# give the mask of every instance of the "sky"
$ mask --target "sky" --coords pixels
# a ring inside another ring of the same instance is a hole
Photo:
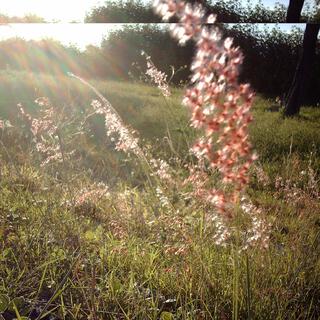
[[[62,22],[69,22],[73,20],[77,21],[82,22],[85,16],[86,11],[88,11],[96,5],[102,4],[106,1],[96,0],[0,0],[0,13],[5,14],[11,16],[23,16],[30,13],[35,14],[42,17],[48,21],[58,20]]]
[[[0,0],[0,13],[12,16],[23,16],[30,13],[35,14],[44,18],[48,21],[59,20],[57,21],[66,22],[74,21],[83,22],[85,15],[85,13],[95,6],[103,4],[108,1],[104,0]],[[269,7],[273,7],[276,2],[287,5],[290,0],[260,0],[263,4]],[[255,3],[259,0],[251,0],[252,3]],[[142,0],[142,2],[149,2],[149,0]],[[241,0],[244,4],[248,0]]]
[[[52,38],[58,40],[65,45],[74,45],[78,47],[82,50],[89,44],[99,46],[103,38],[107,36],[110,31],[121,27],[121,24],[84,24],[82,23],[78,24],[59,23],[37,24],[30,23],[26,24],[16,24],[0,25],[0,41],[7,38],[18,37],[28,40],[32,39],[37,40],[47,38]]]
[[[108,36],[108,34],[111,30],[115,30],[121,28],[123,24],[86,24],[82,23],[78,24],[62,23],[35,24],[29,23],[31,24],[18,24],[0,25],[0,41],[7,38],[18,37],[28,40],[32,39],[37,40],[47,38],[52,38],[61,42],[62,44],[67,45],[71,44],[77,46],[80,50],[84,50],[87,45],[92,45],[99,46],[103,38]],[[285,31],[290,31],[294,24],[280,24],[279,27]],[[275,26],[275,24],[268,24],[269,27]],[[263,28],[263,23],[259,26]]]

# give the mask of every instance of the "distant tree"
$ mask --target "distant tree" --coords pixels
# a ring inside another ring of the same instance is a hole
[[[189,2],[193,4],[196,3],[201,3],[203,7],[204,7],[207,14],[207,15],[212,14],[216,14],[219,22],[230,23],[235,23],[240,22],[242,21],[243,9],[239,1],[227,0],[216,1],[206,0],[187,0],[187,2]]]
[[[101,45],[101,49],[105,58],[105,64],[100,68],[105,70],[104,73],[115,76],[119,78],[128,78],[128,72],[137,76],[141,75],[141,71],[135,67],[140,66],[143,70],[146,63],[145,58],[141,56],[141,51],[144,51],[156,60],[157,67],[167,73],[171,72],[171,65],[175,66],[176,69],[182,66],[190,63],[193,55],[193,51],[191,45],[182,47],[177,44],[175,40],[171,38],[169,33],[166,29],[153,24],[143,24],[145,25],[126,26],[122,29],[111,32]],[[186,73],[183,77],[187,78]]]
[[[316,47],[318,32],[319,34],[320,24],[311,24],[307,23],[304,34],[302,52],[298,63],[296,69],[292,84],[288,94],[284,112],[284,116],[291,116],[299,114],[300,108],[306,93],[311,81],[312,69],[314,63],[316,52]]]
[[[208,14],[213,13],[218,15],[218,21],[226,23],[268,23],[295,22],[318,21],[319,17],[319,10],[317,6],[320,3],[319,0],[313,0],[316,2],[305,10],[304,15],[302,12],[303,5],[305,0],[289,0],[289,6],[287,7],[284,5],[276,2],[274,8],[268,8],[259,2],[253,5],[249,2],[245,5],[239,1],[231,0],[186,0],[192,3],[200,2],[205,7]]]
[[[273,97],[279,95],[283,92],[287,91],[291,83],[290,79],[293,76],[298,57],[298,50],[299,46],[302,41],[303,34],[300,29],[293,29],[290,33],[281,31],[279,28],[259,28],[254,24],[238,24],[225,30],[226,35],[234,38],[234,43],[240,47],[245,57],[240,73],[241,81],[248,82],[252,85],[255,90],[268,96]],[[262,78],[261,74],[265,75]]]
[[[45,19],[34,14],[29,14],[22,17],[13,16],[9,16],[2,14],[0,14],[0,22],[1,24],[14,23],[44,23],[46,22]]]
[[[85,18],[85,22],[90,23],[152,23],[161,22],[161,20],[158,16],[154,14],[153,9],[150,3],[146,5],[139,0],[132,0],[122,1],[113,0],[109,1],[106,1],[104,6],[94,7],[91,11],[87,13]]]
[[[22,71],[27,71],[43,73],[58,74],[65,74],[69,71],[79,74],[82,74],[83,67],[82,54],[79,49],[71,45],[65,46],[57,40],[51,39],[43,39],[38,41],[34,40],[27,40],[20,38],[10,38],[0,42],[0,69],[10,69]]]

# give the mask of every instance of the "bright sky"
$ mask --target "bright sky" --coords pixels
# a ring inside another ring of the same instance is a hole
[[[0,13],[9,15],[10,16],[23,16],[30,13],[35,14],[39,16],[44,18],[49,21],[58,20],[65,22],[72,21],[72,20],[83,21],[86,11],[100,2],[102,2],[98,0],[0,0],[1,4],[0,9]]]
[[[29,13],[33,13],[44,18],[49,21],[58,20],[62,22],[68,22],[73,21],[83,22],[85,15],[85,13],[95,6],[103,4],[108,1],[98,0],[0,0],[0,13],[6,14],[10,16],[23,16]]]
[[[10,16],[23,16],[30,13],[35,14],[44,18],[49,21],[58,20],[62,22],[69,22],[73,20],[77,21],[82,22],[85,16],[86,11],[89,11],[91,8],[104,2],[100,0],[0,0],[0,13],[9,15]]]
[[[10,16],[23,16],[29,13],[32,13],[42,17],[49,21],[58,20],[62,22],[69,22],[73,20],[82,22],[85,16],[85,13],[95,6],[103,4],[107,2],[107,0],[0,0],[0,13],[9,15]],[[260,0],[265,6],[273,7],[276,2],[283,4],[287,6],[290,0]],[[252,4],[258,2],[258,0],[251,0]],[[248,0],[241,0],[244,4]],[[141,0],[144,2],[149,2],[149,0]],[[214,2],[219,0],[213,0]],[[309,2],[314,0],[308,0]]]
[[[28,40],[34,39],[37,40],[45,38],[51,38],[56,39],[66,45],[73,44],[77,46],[81,49],[85,49],[86,45],[90,44],[99,46],[103,37],[107,36],[107,35],[110,30],[114,30],[122,26],[119,24],[75,24],[61,23],[57,24],[53,23],[43,24],[18,24],[0,25],[0,41],[7,38],[18,37]]]

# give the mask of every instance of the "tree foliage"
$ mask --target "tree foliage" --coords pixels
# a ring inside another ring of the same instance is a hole
[[[228,0],[187,0],[190,2],[201,2],[207,12],[217,14],[218,21],[226,23],[267,23],[286,22],[287,7],[279,3],[275,4],[274,8],[268,8],[259,2],[254,5],[249,1],[245,4],[241,3],[240,1]],[[144,3],[140,0],[121,0],[119,1],[113,0],[111,1],[106,1],[104,5],[97,6],[88,11],[85,18],[85,22],[102,23],[155,23],[160,22],[159,17],[153,13],[151,2]],[[301,13],[300,20],[294,21],[296,22],[319,21],[317,5],[314,1]],[[172,18],[169,22],[176,22]]]
[[[154,14],[152,8],[150,4],[144,5],[140,0],[136,0],[122,1],[113,0],[111,1],[107,1],[104,6],[98,6],[93,8],[87,13],[85,18],[85,22],[102,23],[152,23],[161,22],[161,19]]]

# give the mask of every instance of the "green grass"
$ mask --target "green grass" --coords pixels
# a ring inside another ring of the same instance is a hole
[[[153,142],[157,139],[162,139],[166,134],[166,122],[173,136],[173,141],[178,149],[186,151],[181,145],[186,142],[184,138],[184,132],[189,139],[193,139],[194,135],[188,125],[188,112],[181,104],[183,90],[177,89],[173,90],[174,94],[166,105],[157,88],[140,84],[111,81],[93,81],[89,82],[96,87],[111,103],[118,111],[125,122],[139,132],[141,137]],[[263,160],[281,160],[290,150],[297,153],[303,157],[313,152],[319,154],[320,150],[319,120],[320,108],[303,107],[298,118],[284,120],[278,112],[268,112],[268,108],[275,102],[266,100],[258,96],[254,102],[253,115],[256,120],[251,125],[251,138],[254,147]],[[97,98],[93,92],[77,80],[64,75],[57,78],[49,75],[35,74],[24,72],[0,72],[0,116],[11,119],[16,117],[16,105],[21,102],[30,111],[38,109],[33,101],[40,96],[48,96],[55,105],[83,109],[88,108],[92,100]]]
[[[320,297],[319,222],[319,153],[320,145],[319,122],[320,110],[304,107],[299,118],[283,119],[279,113],[267,111],[270,102],[258,96],[253,111],[255,120],[250,127],[252,144],[259,154],[258,166],[263,170],[265,177],[259,176],[259,170],[252,167],[252,176],[248,191],[253,203],[261,210],[261,215],[271,224],[269,249],[254,247],[238,254],[233,241],[225,247],[218,246],[213,242],[214,229],[208,224],[202,225],[202,218],[206,208],[194,201],[182,198],[188,187],[165,187],[167,195],[174,209],[161,206],[135,159],[126,157],[112,150],[97,138],[93,140],[71,140],[84,154],[79,162],[63,167],[39,168],[36,155],[30,152],[28,139],[14,129],[1,137],[5,147],[1,146],[0,214],[0,318],[10,319],[28,316],[32,319],[288,319],[318,319]],[[146,85],[108,81],[92,81],[94,85],[106,96],[128,124],[138,131],[145,144],[150,146],[153,156],[169,159],[177,178],[186,174],[181,162],[171,158],[177,156],[186,159],[188,146],[196,135],[188,126],[188,113],[180,104],[183,91],[175,88],[173,98],[166,103],[155,88]],[[38,96],[49,95],[54,102],[81,109],[89,106],[94,95],[78,81],[62,76],[58,79],[41,75],[1,73],[0,77],[1,89],[0,117],[9,117],[14,124],[16,114],[13,108],[20,101],[36,113],[36,107],[33,101]],[[65,201],[78,194],[80,189],[102,179],[110,186],[110,194],[93,203],[80,206],[65,206]],[[167,124],[171,134],[171,139],[163,139],[167,134]],[[275,184],[281,177],[283,184]]]

